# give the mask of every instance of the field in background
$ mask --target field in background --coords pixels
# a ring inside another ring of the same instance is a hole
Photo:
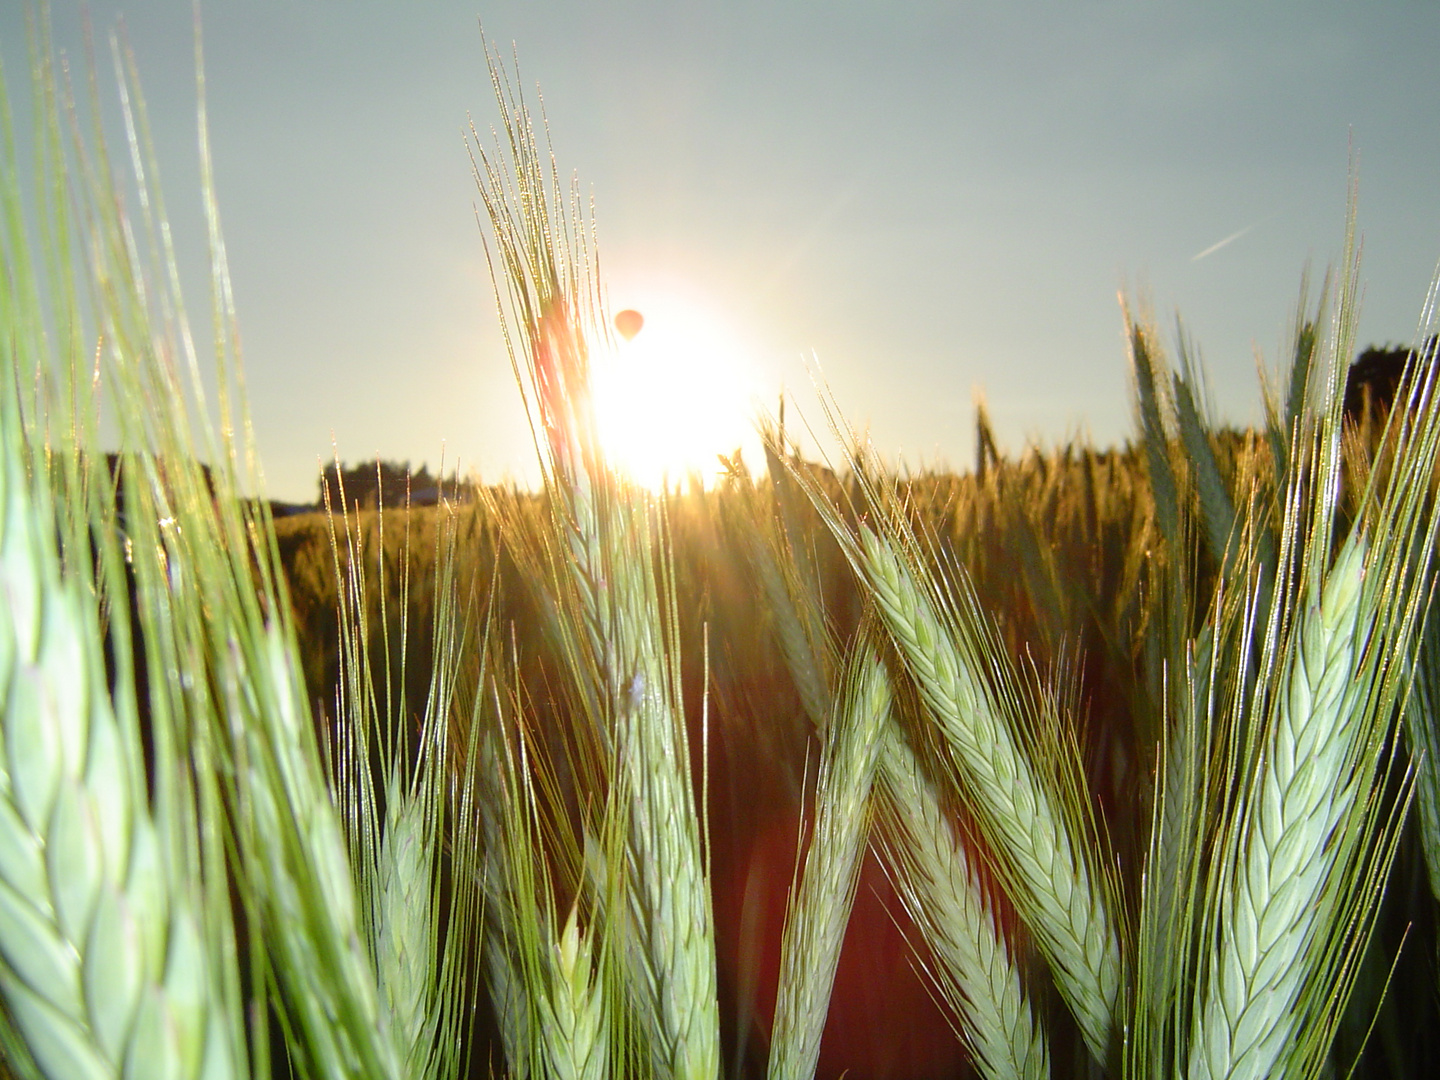
[[[1150,830],[1164,694],[1156,592],[1166,561],[1143,443],[1102,451],[1080,444],[1003,459],[982,436],[975,470],[914,476],[900,482],[900,496],[916,525],[937,537],[936,565],[963,568],[1015,663],[1033,667],[1056,689],[1079,735],[1086,771],[1134,909]],[[811,816],[820,743],[793,677],[754,565],[756,538],[777,523],[820,584],[830,635],[839,642],[855,637],[864,607],[863,593],[830,531],[787,470],[772,460],[774,478],[737,468],[713,489],[664,498],[675,567],[684,694],[696,775],[707,759],[723,1029],[729,1062],[762,1076],[779,963],[781,931],[802,819]],[[339,514],[307,513],[275,522],[316,717],[333,716],[340,677],[337,570],[331,538],[364,569],[373,658],[390,657],[372,672],[373,694],[418,724],[431,676],[436,556],[442,531],[453,529],[457,584],[476,626],[487,608],[522,674],[536,730],[570,724],[554,688],[566,678],[528,553],[506,546],[507,522],[543,519],[544,496],[491,488],[480,501]],[[911,951],[916,935],[874,853],[868,856],[831,1007],[819,1075],[925,1077],[964,1066],[965,1058]],[[1429,895],[1418,838],[1406,828],[1382,919],[1335,1049],[1335,1062],[1351,1059],[1369,1036],[1356,1076],[1419,1075],[1440,1060],[1434,902]],[[1210,439],[1228,488],[1257,469],[1274,475],[1263,433],[1221,430]],[[816,477],[839,505],[862,505],[855,480],[791,458],[788,468]],[[1192,536],[1199,598],[1213,589],[1217,567],[1201,538]],[[1051,989],[1049,1020],[1076,1039]],[[1383,994],[1386,976],[1422,992]],[[1356,386],[1352,416],[1371,415]],[[1190,633],[1199,633],[1205,611],[1197,605]],[[1043,980],[1043,965],[1030,956],[1027,969]],[[1374,441],[1374,419],[1357,436]],[[1079,1040],[1070,1052],[1083,1069]]]

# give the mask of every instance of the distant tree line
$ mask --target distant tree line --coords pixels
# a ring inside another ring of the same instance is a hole
[[[452,502],[473,502],[480,486],[474,477],[461,478],[457,469],[447,476],[432,476],[426,463],[413,470],[409,461],[400,462],[379,460],[351,465],[336,461],[324,467],[319,477],[317,507],[330,506],[338,511],[342,501],[349,508],[373,509],[379,506],[392,507],[436,505],[442,498]],[[1353,421],[1367,415],[1383,421],[1407,364],[1418,355],[1414,348],[1370,346],[1360,353],[1347,373],[1344,412]],[[977,401],[976,472],[983,477],[989,467],[999,464],[1000,456],[984,401]],[[1437,354],[1437,338],[1431,337],[1420,351],[1424,362],[1434,362]],[[284,514],[309,508],[276,504]]]
[[[339,511],[342,503],[348,508],[374,509],[380,505],[389,508],[436,504],[442,500],[469,502],[475,499],[479,487],[473,479],[460,477],[457,470],[448,475],[433,476],[425,463],[413,470],[409,461],[398,462],[378,460],[351,465],[334,461],[323,468],[318,481],[318,505]]]

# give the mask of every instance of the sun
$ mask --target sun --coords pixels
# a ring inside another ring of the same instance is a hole
[[[750,353],[722,318],[696,304],[671,296],[632,297],[634,304],[618,312],[614,347],[592,357],[592,386],[599,437],[609,461],[636,482],[653,490],[697,476],[708,485],[720,471],[719,455],[758,445],[753,433],[754,391]]]

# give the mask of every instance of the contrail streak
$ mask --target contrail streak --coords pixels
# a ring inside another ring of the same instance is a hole
[[[1192,257],[1192,262],[1197,262],[1241,238],[1253,229],[1260,222],[1256,222],[1241,229],[1198,253]]]

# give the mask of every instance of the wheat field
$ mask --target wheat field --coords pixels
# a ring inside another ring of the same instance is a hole
[[[1208,418],[1187,345],[1171,353],[1137,307],[1124,311],[1137,431],[1121,450],[1072,445],[1000,458],[981,410],[976,466],[967,472],[895,475],[829,397],[830,462],[802,460],[779,417],[762,419],[766,461],[731,459],[715,487],[651,493],[609,465],[595,426],[588,367],[612,339],[592,216],[563,179],[510,66],[487,52],[500,116],[470,144],[502,328],[544,469],[540,492],[475,485],[476,498],[360,509],[336,486],[326,512],[272,521],[248,432],[237,327],[201,114],[202,186],[212,270],[208,331],[188,322],[132,59],[114,45],[128,143],[109,147],[54,66],[42,17],[28,80],[39,141],[17,147],[7,98],[0,203],[0,597],[0,1071],[15,1078],[432,1077],[1400,1077],[1439,1069],[1440,784],[1433,767],[1440,632],[1429,620],[1440,426],[1431,364],[1412,363],[1388,407],[1344,410],[1359,298],[1353,209],[1344,260],[1296,309],[1293,348],[1263,395],[1265,425],[1235,432]],[[1418,342],[1433,334],[1433,289]]]

